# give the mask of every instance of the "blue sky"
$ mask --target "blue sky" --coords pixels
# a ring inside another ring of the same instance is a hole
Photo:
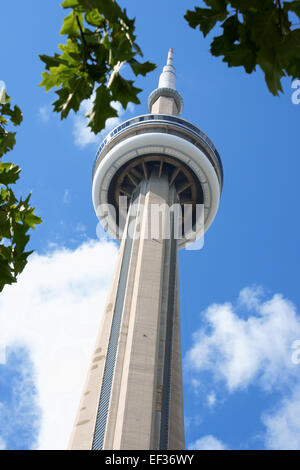
[[[218,215],[206,235],[202,251],[180,251],[180,286],[185,418],[187,447],[245,449],[300,448],[300,388],[298,356],[293,356],[292,344],[300,339],[299,242],[299,128],[300,106],[292,103],[291,79],[283,79],[284,94],[275,98],[268,92],[261,70],[249,76],[241,69],[230,69],[220,59],[210,56],[209,45],[214,32],[204,39],[200,33],[190,28],[183,17],[186,10],[196,5],[194,1],[167,0],[146,2],[120,0],[120,5],[126,7],[129,17],[136,17],[137,40],[147,60],[155,62],[159,67],[145,78],[139,77],[135,85],[143,89],[140,95],[141,104],[124,112],[119,106],[119,121],[147,112],[147,97],[157,84],[169,47],[173,47],[178,89],[184,98],[183,117],[200,127],[213,141],[222,157],[224,169],[224,186]],[[44,222],[31,235],[30,247],[36,251],[16,286],[6,288],[0,297],[0,449],[66,448],[91,351],[116,257],[117,247],[114,243],[98,239],[99,230],[91,199],[91,168],[101,135],[94,139],[85,129],[84,110],[62,122],[51,110],[54,94],[39,87],[43,66],[37,54],[53,54],[64,39],[58,35],[65,14],[58,2],[47,0],[41,2],[29,1],[3,4],[0,37],[0,79],[6,83],[7,92],[23,111],[24,120],[17,134],[17,146],[7,158],[23,167],[17,190],[24,196],[32,190],[32,202]],[[107,129],[120,121],[107,122]]]

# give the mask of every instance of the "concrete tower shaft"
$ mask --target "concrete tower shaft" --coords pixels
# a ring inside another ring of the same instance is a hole
[[[103,141],[98,150],[93,171],[93,201],[96,212],[102,224],[120,243],[119,255],[110,291],[70,441],[69,449],[185,449],[184,431],[178,277],[178,249],[203,235],[212,222],[217,212],[223,181],[222,164],[218,153],[210,139],[194,125],[178,117],[183,107],[182,98],[176,90],[176,81],[171,49],[159,81],[159,88],[150,94],[148,102],[150,114],[131,119],[114,129]],[[177,205],[189,204],[194,225],[188,230],[182,229],[182,237],[178,239],[178,227],[174,212],[169,208]],[[158,225],[153,234],[153,207],[160,207]],[[198,226],[197,205],[202,207],[202,226]]]
[[[121,244],[118,261],[93,357],[70,444],[72,449],[184,449],[184,434],[181,361],[177,250],[177,243],[173,235],[174,226],[168,211],[162,213],[159,235],[154,239],[149,237],[147,232],[151,222],[151,205],[172,205],[176,198],[174,187],[170,188],[167,177],[153,173],[147,181],[143,181],[133,195]],[[171,235],[169,239],[163,239],[163,226],[171,221]]]

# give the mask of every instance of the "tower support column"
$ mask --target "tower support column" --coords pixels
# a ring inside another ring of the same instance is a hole
[[[154,172],[148,180],[143,180],[133,195],[129,209],[118,261],[99,336],[70,443],[70,448],[103,449],[185,449],[184,434],[180,334],[178,279],[178,259],[174,215],[169,209],[177,200],[175,188],[169,185],[167,174]]]

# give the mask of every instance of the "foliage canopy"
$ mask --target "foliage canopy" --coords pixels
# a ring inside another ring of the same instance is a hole
[[[5,96],[4,102],[0,103],[0,228],[0,290],[1,292],[6,284],[11,284],[17,280],[17,276],[22,272],[32,251],[25,251],[28,242],[30,237],[28,233],[30,228],[35,228],[35,225],[41,223],[41,219],[34,214],[34,208],[29,205],[31,193],[24,200],[21,198],[18,199],[14,193],[13,188],[20,176],[21,170],[19,166],[9,162],[3,162],[2,157],[7,153],[13,149],[16,142],[15,136],[16,132],[8,129],[12,126],[19,126],[23,118],[20,108],[16,105],[12,107],[10,101],[10,97]]]
[[[135,76],[145,75],[154,69],[155,65],[149,62],[140,62],[137,57],[142,57],[142,53],[136,41],[134,20],[127,18],[126,9],[122,10],[114,0],[65,0],[61,7],[72,10],[64,19],[60,34],[67,36],[67,42],[58,46],[62,53],[56,53],[52,56],[40,55],[41,60],[45,63],[46,71],[41,74],[43,78],[41,85],[48,91],[55,86],[58,99],[53,103],[54,111],[60,113],[61,119],[66,118],[71,110],[77,112],[82,101],[89,98],[93,95],[93,106],[87,116],[89,120],[88,125],[95,134],[101,131],[105,126],[106,119],[117,116],[117,112],[111,103],[115,101],[120,102],[125,110],[129,102],[139,104],[138,93],[142,90],[134,86],[133,81],[125,79],[120,73],[121,68],[125,63],[130,66]]]
[[[258,65],[263,71],[268,88],[273,95],[277,95],[282,90],[281,79],[285,76],[289,76],[293,79],[300,78],[300,30],[297,26],[297,21],[300,17],[300,0],[291,1],[273,0],[203,0],[208,8],[195,7],[193,11],[187,10],[185,18],[192,28],[199,28],[205,37],[218,23],[223,31],[221,35],[214,37],[209,48],[213,56],[223,56],[223,61],[227,63],[229,67],[242,66],[247,73],[252,73]]]

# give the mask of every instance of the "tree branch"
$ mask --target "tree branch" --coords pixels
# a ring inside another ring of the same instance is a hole
[[[87,46],[86,41],[84,37],[84,35],[81,24],[77,15],[76,14],[76,19],[80,32],[83,44],[84,61],[85,63],[86,68],[88,68],[88,62],[87,64],[88,59],[87,54]]]

